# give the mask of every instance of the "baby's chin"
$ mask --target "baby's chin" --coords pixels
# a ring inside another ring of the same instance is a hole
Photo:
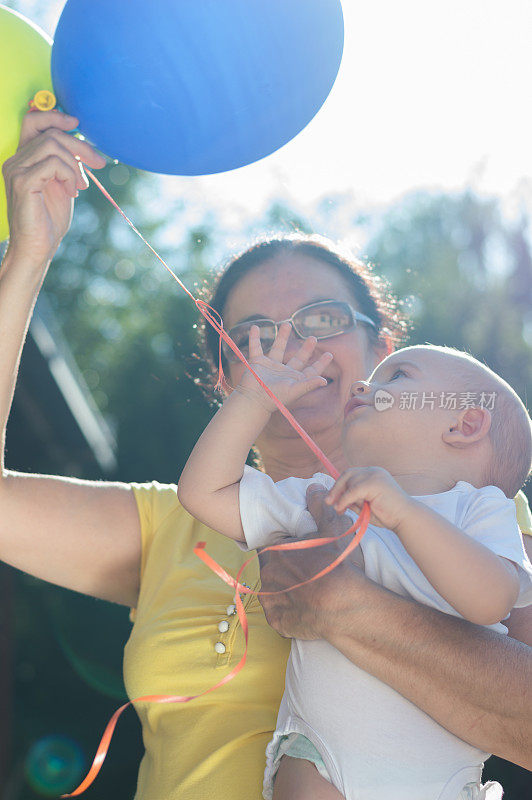
[[[397,461],[396,454],[390,448],[389,437],[383,437],[369,428],[364,430],[361,425],[357,431],[357,426],[353,425],[342,438],[342,447],[346,463],[352,467],[381,467],[393,474],[397,467]],[[401,447],[407,447],[409,443],[402,443]]]
[[[342,444],[345,456],[348,462],[351,466],[372,466],[377,465],[376,462],[369,463],[368,458],[371,460],[370,453],[374,450],[375,436],[371,432],[364,427],[351,424],[347,421],[342,424]]]

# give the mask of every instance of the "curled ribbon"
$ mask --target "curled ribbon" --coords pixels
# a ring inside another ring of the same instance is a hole
[[[133,699],[115,711],[104,732],[89,772],[83,781],[72,793],[60,795],[63,798],[76,796],[82,793],[90,786],[97,776],[106,757],[108,749],[118,718],[127,707],[138,702],[173,703],[185,703],[200,697],[224,685],[234,678],[243,668],[247,658],[249,629],[246,614],[241,597],[242,594],[253,594],[257,596],[273,596],[297,589],[329,573],[341,563],[358,545],[368,526],[370,515],[369,505],[365,502],[358,518],[350,528],[339,536],[297,541],[288,543],[268,546],[262,549],[261,553],[271,551],[307,549],[326,545],[337,541],[358,530],[356,534],[340,555],[332,562],[313,576],[303,581],[281,590],[271,591],[258,591],[252,590],[240,583],[241,576],[247,566],[258,554],[254,554],[242,564],[235,579],[220,566],[205,550],[205,542],[197,542],[193,552],[216,574],[228,585],[235,588],[235,602],[237,614],[244,634],[245,646],[244,652],[238,664],[218,682],[199,694],[190,696],[170,695],[149,695]]]
[[[221,687],[233,679],[245,665],[248,649],[248,623],[241,595],[271,596],[291,591],[310,583],[331,572],[357,547],[369,524],[370,514],[369,504],[365,502],[358,518],[348,530],[336,537],[327,537],[267,546],[260,551],[289,551],[325,546],[358,531],[339,556],[312,577],[284,589],[270,592],[252,590],[240,583],[241,576],[248,564],[258,556],[256,552],[242,564],[235,579],[205,551],[205,542],[198,542],[193,551],[214,573],[235,590],[235,607],[244,634],[245,644],[244,653],[238,664],[217,683],[197,695],[147,695],[133,699],[116,710],[107,725],[88,773],[80,785],[70,793],[61,795],[62,799],[82,794],[95,780],[104,762],[118,719],[126,708],[135,703],[143,702],[166,703],[187,703]],[[254,376],[282,414],[319,459],[334,479],[338,478],[339,472],[284,405],[269,388],[254,370],[236,344],[225,331],[221,315],[207,303],[195,297],[169,266],[147,241],[90,170],[85,169],[87,174],[169,273],[195,304],[201,314],[220,335],[218,388],[222,386],[224,379],[221,356],[221,343],[223,339]]]

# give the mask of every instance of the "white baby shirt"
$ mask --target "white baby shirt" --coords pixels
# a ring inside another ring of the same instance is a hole
[[[271,758],[276,738],[293,732],[305,735],[320,752],[332,782],[348,800],[456,800],[466,782],[480,781],[483,762],[489,755],[460,740],[393,689],[357,667],[325,640],[311,641],[293,640],[287,670],[285,688],[273,741],[268,748],[267,757]],[[460,482],[450,491],[416,498],[499,555],[511,560],[518,565],[520,591],[516,606],[521,607],[532,603],[532,567],[526,555],[516,519],[515,504],[496,487],[490,486],[478,489],[465,482]],[[265,474],[246,466],[240,487],[240,511],[248,549],[252,549],[281,541],[286,536],[304,536],[316,531],[316,525],[306,506],[306,489],[310,483],[319,483],[329,490],[335,482],[330,476],[318,472],[310,479],[291,478],[275,483]],[[460,616],[433,588],[393,531],[369,525],[360,544],[368,577],[396,593],[455,616]],[[501,622],[487,627],[506,634],[508,630]]]

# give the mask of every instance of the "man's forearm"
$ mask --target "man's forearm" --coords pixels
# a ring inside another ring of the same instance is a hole
[[[402,694],[449,731],[471,744],[532,770],[532,648],[512,639],[398,596],[370,581],[365,581],[363,587],[358,580],[351,588],[343,584],[342,607],[335,613],[335,623],[328,631],[328,640],[349,659]]]

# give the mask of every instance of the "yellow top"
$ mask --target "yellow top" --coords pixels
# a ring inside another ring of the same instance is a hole
[[[227,614],[235,593],[192,553],[197,541],[207,541],[206,550],[234,577],[248,556],[236,544],[193,519],[178,502],[175,485],[152,484],[133,485],[139,510],[142,535],[141,587],[137,610],[132,612],[133,628],[125,649],[124,678],[129,698],[152,694],[196,694],[216,683],[237,664],[244,651],[244,639],[236,614]],[[246,595],[245,606],[249,624],[249,657],[243,670],[233,681],[203,697],[188,703],[165,704],[143,703],[135,705],[142,724],[145,755],[141,761],[136,798],[143,800],[261,800],[266,747],[272,735],[282,694],[290,641],[279,636],[268,625],[257,597]],[[247,569],[243,579],[252,589],[258,589],[259,571],[256,559]],[[226,633],[217,628],[225,620],[230,623]]]
[[[532,517],[530,508],[526,497],[521,490],[517,495],[515,499],[517,514],[517,519],[519,527],[522,533],[532,536]]]
[[[234,577],[247,556],[234,543],[193,519],[178,502],[175,485],[154,484],[133,484],[141,521],[142,543],[141,588],[137,610],[132,612],[133,628],[125,649],[124,676],[129,698],[152,694],[196,694],[216,683],[237,664],[244,650],[243,636],[236,614],[227,613],[234,593],[192,553],[197,541],[207,541],[207,551]],[[186,704],[140,704],[136,706],[142,725],[145,753],[140,766],[136,799],[143,800],[261,800],[265,750],[273,732],[284,685],[285,668],[290,644],[268,626],[257,598],[249,595],[244,600],[250,628],[248,660],[242,672],[233,681],[210,694]],[[520,526],[525,533],[532,533],[532,524],[526,499],[521,492],[516,501]],[[253,589],[259,588],[258,562],[250,564],[243,579]],[[228,621],[228,631],[219,631],[218,624]]]

